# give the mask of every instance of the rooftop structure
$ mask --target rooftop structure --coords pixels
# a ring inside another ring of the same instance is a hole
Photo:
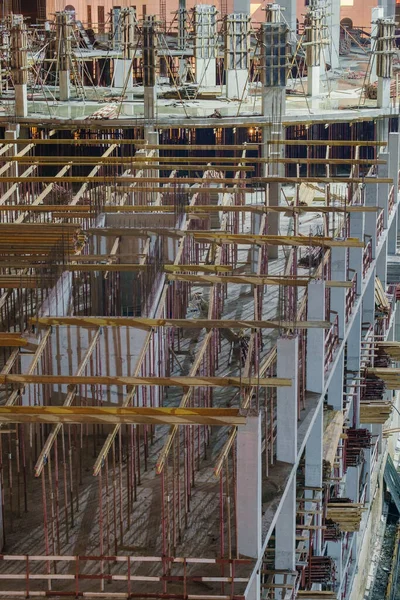
[[[289,5],[268,4],[260,28],[246,11],[219,14],[214,5],[196,5],[190,13],[182,3],[171,28],[156,14],[139,18],[133,7],[113,7],[105,32],[90,33],[70,10],[58,11],[53,21],[32,27],[18,14],[7,15],[1,27],[0,200],[0,598],[63,597],[205,600],[317,599],[359,600],[371,584],[369,568],[384,498],[384,468],[399,421],[400,337],[397,302],[400,297],[397,247],[400,155],[398,62],[394,21],[386,6],[374,11],[371,35],[340,27],[339,16],[322,0],[311,0],[299,31],[291,26]],[[396,471],[385,474],[386,484],[396,501]]]

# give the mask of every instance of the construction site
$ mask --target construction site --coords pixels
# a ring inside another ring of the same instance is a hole
[[[372,8],[369,23],[343,20],[339,1],[311,0],[300,10],[295,0],[254,7],[247,0],[174,7],[164,0],[138,9],[121,0],[121,6],[90,4],[57,6],[56,2],[2,2],[0,28],[0,599],[71,598],[213,600],[384,600],[364,595],[373,587],[377,533],[388,498],[400,514],[400,476],[397,471],[400,424],[400,258],[398,251],[400,173],[399,84],[400,63],[395,5],[387,0]],[[385,598],[392,600],[398,580],[393,576]]]

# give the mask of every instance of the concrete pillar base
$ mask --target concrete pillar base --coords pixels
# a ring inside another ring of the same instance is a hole
[[[68,101],[70,97],[70,72],[68,71],[60,71],[59,74],[59,97],[60,101]]]
[[[243,69],[233,70],[230,69],[226,71],[226,94],[227,98],[232,99],[240,99],[244,96],[248,80],[248,74],[247,70]]]
[[[307,333],[307,357],[314,357],[311,361],[307,359],[306,370],[306,387],[308,391],[320,394],[323,390],[325,377],[325,329],[309,329]],[[308,303],[307,316],[310,321],[325,321],[325,282],[322,280],[312,280],[308,285]]]
[[[118,58],[114,62],[114,68],[113,87],[120,88],[124,88],[126,85],[126,89],[133,89],[133,81],[131,65],[132,65],[132,60]],[[129,74],[129,80],[127,79]]]
[[[237,496],[238,548],[239,554],[257,559],[261,552],[262,516],[262,491],[261,450],[261,416],[251,417],[247,419],[246,425],[238,427],[237,440]]]
[[[27,84],[22,84],[18,85],[15,85],[15,115],[18,117],[27,117],[28,115],[27,89]]]
[[[206,59],[200,58],[196,58],[195,63],[196,80],[199,85],[200,89],[211,87],[215,87],[216,83],[216,62],[215,58]]]
[[[155,87],[144,87],[144,119],[154,119],[156,114],[156,110],[157,94]]]
[[[292,376],[292,383],[291,387],[281,387],[277,389],[277,459],[284,462],[291,463],[295,463],[297,457],[298,397],[298,373],[296,369],[293,369],[293,365],[297,365],[299,360],[298,336],[287,336],[277,339],[277,377],[287,377],[290,373]]]
[[[315,97],[320,94],[320,80],[321,70],[320,66],[309,66],[307,73],[307,92],[308,96]]]
[[[377,108],[389,108],[391,103],[390,91],[391,83],[391,79],[389,78],[378,77],[377,98]]]

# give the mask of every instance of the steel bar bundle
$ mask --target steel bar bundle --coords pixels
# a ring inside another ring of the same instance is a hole
[[[341,539],[342,535],[342,531],[340,528],[338,523],[331,519],[325,519],[325,525],[326,529],[324,531],[324,541],[337,541]]]
[[[362,380],[361,397],[361,401],[366,401],[382,399],[386,388],[385,382],[380,378],[375,375],[375,369],[373,373],[369,368],[366,372],[366,377]]]
[[[371,432],[367,429],[348,428],[346,431],[344,465],[345,470],[349,467],[354,467],[362,463],[364,454],[363,450],[371,446]]]
[[[335,563],[333,559],[329,557],[325,556],[321,556],[311,555],[309,558],[309,564],[306,569],[309,585],[316,584],[328,583],[334,580],[335,568]]]

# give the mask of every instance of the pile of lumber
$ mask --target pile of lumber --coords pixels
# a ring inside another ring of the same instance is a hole
[[[323,442],[323,480],[328,481],[331,476],[331,472],[334,464],[338,446],[343,430],[344,417],[342,411],[334,411],[333,417],[325,428]]]
[[[101,108],[90,115],[85,120],[93,120],[91,119],[100,120],[113,119],[118,117],[118,104],[109,104]]]
[[[391,414],[392,410],[392,404],[389,402],[381,400],[383,401],[364,401],[360,402],[360,423],[377,424],[383,424],[387,421]]]
[[[385,353],[391,360],[396,361],[400,361],[400,342],[376,342],[376,346],[379,352],[381,351]],[[377,366],[376,361],[375,362],[375,366]]]
[[[351,502],[350,499],[344,498],[332,499],[327,505],[326,518],[333,521],[338,524],[339,529],[343,532],[352,532],[359,531],[362,515],[363,505],[361,504]]]
[[[391,306],[386,293],[380,280],[377,276],[375,279],[375,303],[376,311],[382,315],[380,316],[387,316],[390,312]]]
[[[367,381],[375,377],[379,380],[383,381],[385,388],[389,390],[396,390],[400,389],[400,369],[396,368],[381,368],[371,368],[366,371]]]

